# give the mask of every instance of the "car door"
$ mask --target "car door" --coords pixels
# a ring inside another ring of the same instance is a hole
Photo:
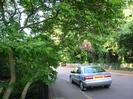
[[[75,67],[71,72],[70,76],[73,81],[76,82],[77,69],[79,68]]]
[[[81,68],[79,67],[78,66],[75,74],[75,81],[78,85],[80,83],[81,77],[82,71],[81,73]]]

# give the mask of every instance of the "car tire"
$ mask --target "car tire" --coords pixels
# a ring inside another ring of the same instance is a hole
[[[87,88],[84,86],[83,82],[80,82],[80,88],[82,91],[86,91]]]
[[[72,83],[73,84],[74,83],[71,77],[69,79],[71,84]]]
[[[107,88],[110,88],[111,85],[106,85],[103,87]]]

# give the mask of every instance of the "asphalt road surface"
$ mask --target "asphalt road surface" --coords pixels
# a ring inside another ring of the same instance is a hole
[[[113,74],[112,72],[112,76],[113,80],[112,84],[110,88],[105,88],[101,87],[91,88],[87,89],[87,91],[81,91],[78,85],[72,84],[69,82],[69,76],[71,69],[72,68],[66,68],[60,67],[57,69],[58,73],[58,78],[56,82],[52,85],[52,95],[55,97],[52,99],[133,99],[133,76],[131,76],[120,74]]]

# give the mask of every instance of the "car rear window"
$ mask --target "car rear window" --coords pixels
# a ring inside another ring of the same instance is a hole
[[[84,69],[84,73],[94,73],[105,72],[105,70],[103,68],[99,67],[85,67]]]

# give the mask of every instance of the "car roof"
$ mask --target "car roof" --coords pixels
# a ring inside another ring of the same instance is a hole
[[[79,65],[75,67],[85,68],[86,67],[91,67],[89,68],[94,67],[99,67],[101,66],[93,65]]]

